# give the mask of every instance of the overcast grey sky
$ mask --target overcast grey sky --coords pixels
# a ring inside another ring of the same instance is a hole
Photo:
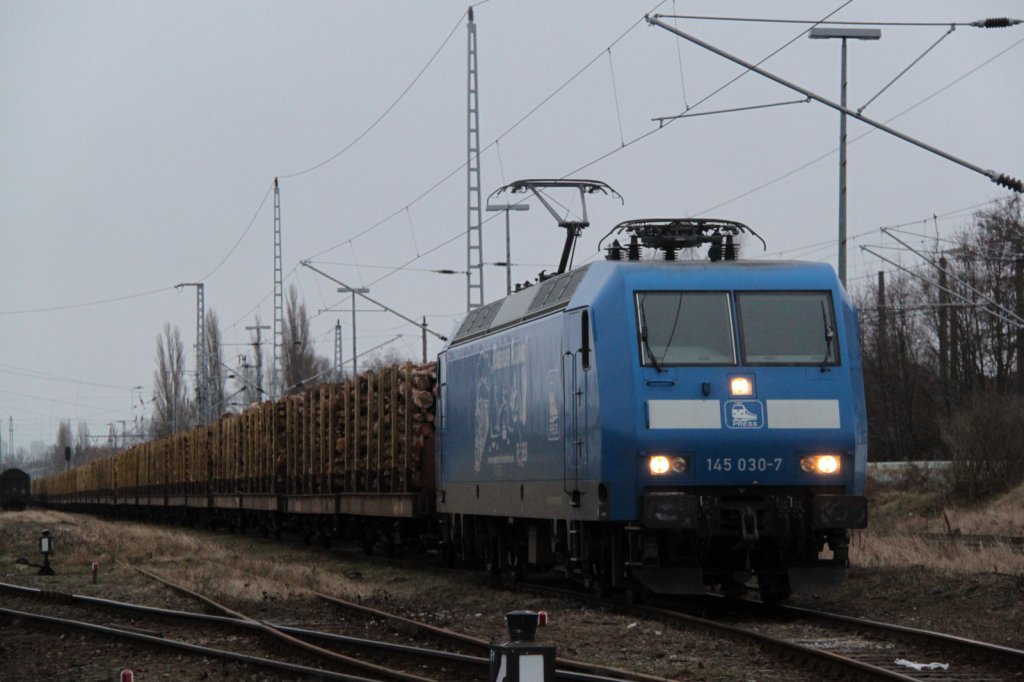
[[[319,354],[332,358],[335,321],[343,321],[346,356],[350,347],[348,302],[331,282],[298,264],[305,259],[348,284],[371,287],[371,296],[447,335],[465,312],[465,278],[428,271],[466,268],[466,2],[21,1],[0,4],[0,435],[6,447],[11,416],[16,447],[54,438],[59,420],[85,421],[93,434],[106,434],[109,423],[149,414],[157,336],[165,321],[180,327],[194,369],[195,291],[173,289],[176,283],[204,281],[207,305],[220,315],[228,365],[251,350],[246,325],[272,323],[273,249],[271,183],[280,176],[285,284],[297,286],[312,313]],[[577,176],[604,180],[621,193],[626,203],[594,196],[588,204],[592,224],[577,251],[577,262],[593,256],[600,236],[626,218],[704,215],[744,221],[766,238],[769,256],[835,262],[838,113],[814,103],[680,120],[630,145],[657,127],[651,118],[681,113],[742,72],[740,68],[641,20],[656,2],[493,0],[477,6],[483,194],[518,178]],[[1023,177],[1024,25],[995,31],[960,26],[863,113],[985,168]],[[881,242],[878,226],[917,222],[910,230],[946,237],[963,228],[972,207],[1010,194],[981,176],[900,141],[853,121],[849,124],[849,288],[862,287],[883,266],[858,246]],[[657,12],[804,19],[863,21],[959,22],[1024,14],[1019,3],[993,1],[671,2]],[[883,27],[881,41],[849,44],[849,99],[857,109],[946,32],[947,27]],[[839,42],[800,38],[763,66],[832,99],[839,99]],[[755,62],[799,35],[805,25],[679,20],[680,28]],[[556,265],[563,235],[540,205],[513,215],[513,278],[520,282]],[[797,96],[753,73],[692,109],[694,113],[792,100]],[[367,312],[359,317],[360,350],[402,335],[388,347],[418,358],[419,331],[387,313]],[[504,221],[499,217],[484,225],[485,262],[504,261]],[[380,123],[337,159],[313,169],[351,143],[395,102],[436,51],[436,59]],[[487,265],[485,299],[504,295],[505,270]],[[757,190],[823,155],[823,159]]]

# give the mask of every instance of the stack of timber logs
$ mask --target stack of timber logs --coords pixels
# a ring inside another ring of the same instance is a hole
[[[237,493],[308,495],[342,493],[393,493],[418,492],[432,487],[435,473],[435,406],[438,391],[436,363],[416,365],[406,363],[363,373],[343,383],[323,384],[276,401],[252,405],[240,414],[226,414],[211,424],[155,441],[138,444],[101,462],[33,481],[33,490],[52,494],[107,493],[115,489],[117,495],[145,495]]]
[[[431,484],[434,476],[434,404],[436,400],[437,373],[435,363],[422,365],[393,366],[362,374],[341,386],[341,401],[337,404],[332,470],[332,487],[336,490],[354,492],[406,492],[420,489]]]
[[[264,403],[241,414],[224,416],[216,428],[231,430],[238,419],[244,432],[239,459],[239,475],[232,476],[236,490],[283,494],[378,493],[417,491],[432,484],[434,476],[434,412],[437,395],[437,364],[391,366],[367,372],[340,384],[322,384],[304,392],[283,397],[275,403]]]

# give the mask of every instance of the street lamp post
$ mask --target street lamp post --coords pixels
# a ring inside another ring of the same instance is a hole
[[[342,286],[337,289],[338,292],[350,292],[352,295],[352,338],[353,372],[353,377],[357,377],[357,356],[356,333],[356,294],[367,294],[370,290],[367,288],[354,288],[347,286]]]
[[[512,294],[511,275],[510,236],[510,211],[524,211],[529,210],[529,205],[524,203],[514,204],[493,204],[487,203],[486,210],[490,212],[499,211],[504,211],[506,216],[506,264],[507,294]]]
[[[846,158],[847,124],[845,111],[840,112],[839,170],[838,265],[839,278],[845,288],[846,282],[846,243],[847,239],[846,170],[847,163]],[[841,38],[841,105],[845,110],[847,103],[847,39],[868,40],[879,40],[881,33],[880,29],[836,27],[815,27],[810,30],[809,35],[811,39]]]

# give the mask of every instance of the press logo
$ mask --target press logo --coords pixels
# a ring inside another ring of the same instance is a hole
[[[725,421],[727,428],[738,429],[757,429],[764,427],[764,410],[761,401],[749,401],[731,400],[725,402]]]

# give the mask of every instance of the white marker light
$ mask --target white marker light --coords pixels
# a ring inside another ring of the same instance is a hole
[[[730,394],[733,396],[753,396],[753,380],[747,377],[732,377],[730,380]]]

